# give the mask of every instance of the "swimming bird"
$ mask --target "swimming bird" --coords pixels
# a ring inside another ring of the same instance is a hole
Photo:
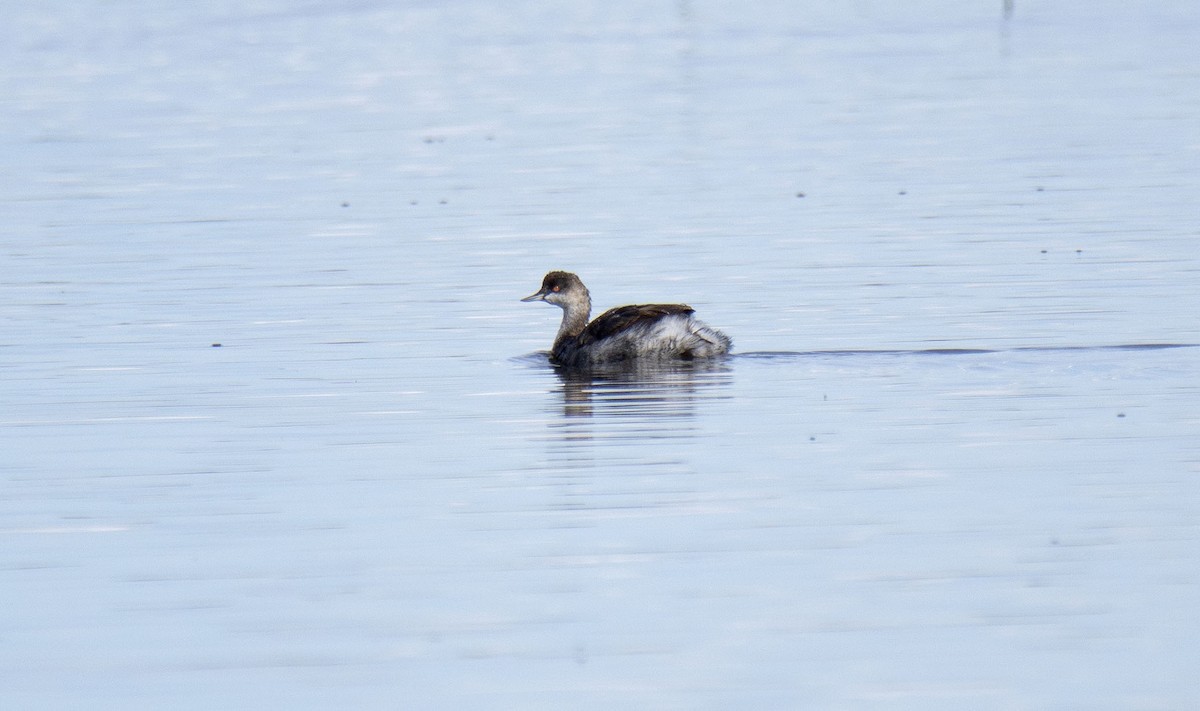
[[[608,310],[589,323],[591,304],[589,292],[577,275],[563,271],[552,271],[545,275],[540,290],[521,301],[544,301],[563,308],[563,318],[550,352],[551,361],[569,367],[583,367],[635,359],[691,359],[716,357],[728,353],[732,345],[731,338],[693,317],[693,308],[683,304],[654,304],[621,306]]]

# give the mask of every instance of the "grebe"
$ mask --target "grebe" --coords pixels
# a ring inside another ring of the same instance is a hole
[[[565,313],[550,352],[552,362],[569,367],[588,366],[639,358],[676,359],[708,358],[729,353],[732,343],[730,338],[693,317],[694,309],[684,304],[658,304],[621,306],[605,312],[589,323],[591,304],[588,290],[576,274],[562,271],[551,271],[545,276],[540,290],[521,301],[544,301],[561,307]]]

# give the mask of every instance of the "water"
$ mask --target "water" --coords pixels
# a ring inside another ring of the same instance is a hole
[[[136,4],[9,7],[0,35],[0,155],[4,155],[0,450],[0,704],[7,708],[443,708],[1190,709],[1196,706],[1200,384],[1195,195],[1199,194],[1200,13],[1188,3],[1015,3],[951,3],[763,5],[751,12],[707,3],[287,3]],[[519,301],[554,267],[580,272],[599,307],[649,300],[684,301],[734,338],[738,355],[722,363],[577,377],[544,363],[559,312]]]

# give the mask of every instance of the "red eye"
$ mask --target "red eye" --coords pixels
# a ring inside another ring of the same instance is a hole
[[[557,285],[556,285],[551,288],[551,290],[556,293],[559,292],[561,287]]]

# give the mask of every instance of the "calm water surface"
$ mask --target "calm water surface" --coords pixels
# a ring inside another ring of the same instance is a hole
[[[1200,228],[1195,207],[1200,188],[1200,12],[1188,2],[1018,4],[1006,20],[1000,3],[766,4],[750,12],[707,2],[315,3],[268,1],[169,6],[132,2],[10,7],[0,31],[0,205],[0,402],[0,703],[4,708],[993,709],[1196,709],[1200,585]],[[581,273],[599,308],[630,302],[685,301],[734,338],[738,354],[722,362],[596,374],[559,373],[544,361],[560,312],[519,301],[554,267]]]

